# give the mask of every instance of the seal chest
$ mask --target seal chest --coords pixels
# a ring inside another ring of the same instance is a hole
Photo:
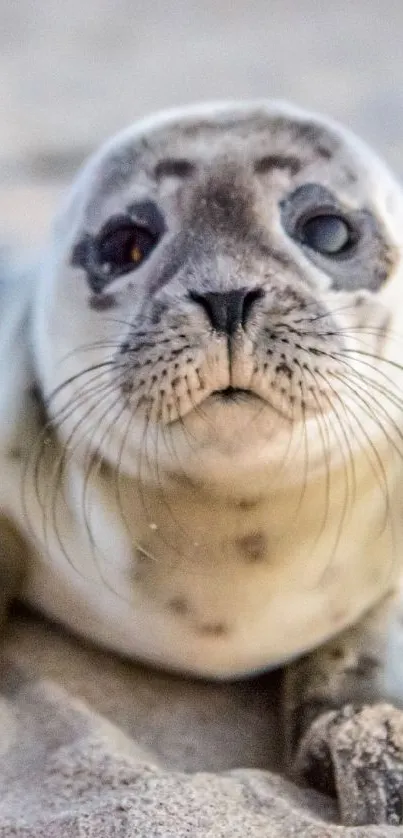
[[[35,553],[25,597],[84,635],[127,654],[188,672],[220,676],[235,675],[277,664],[319,644],[351,624],[388,591],[399,570],[402,510],[397,488],[401,472],[401,385],[398,313],[402,299],[403,195],[386,168],[356,138],[325,120],[282,105],[261,103],[206,106],[165,114],[134,126],[99,152],[85,165],[57,222],[52,256],[45,260],[34,294],[32,339],[38,383],[52,426],[52,446],[39,446],[32,459],[25,500],[31,519],[29,532],[21,510],[20,520]]]

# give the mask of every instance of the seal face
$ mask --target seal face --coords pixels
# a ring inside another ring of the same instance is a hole
[[[325,120],[276,103],[228,104],[170,112],[132,127],[93,157],[83,170],[57,222],[53,249],[43,268],[35,299],[34,344],[37,372],[57,443],[64,452],[56,479],[66,487],[53,505],[61,504],[66,552],[104,553],[103,573],[113,589],[97,599],[86,583],[67,576],[60,557],[51,596],[42,591],[43,571],[33,572],[29,597],[82,631],[131,654],[197,672],[226,675],[276,663],[314,645],[351,622],[387,588],[389,569],[383,569],[378,556],[391,554],[391,528],[401,508],[393,493],[400,466],[398,434],[402,377],[396,340],[396,308],[402,297],[401,259],[403,203],[399,188],[381,162],[351,135]],[[72,587],[77,601],[71,614],[62,603]],[[91,559],[78,559],[78,563],[91,578]]]

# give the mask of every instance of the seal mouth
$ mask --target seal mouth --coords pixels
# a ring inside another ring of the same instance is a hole
[[[226,402],[235,402],[243,400],[259,399],[260,397],[253,391],[248,389],[240,388],[230,386],[223,389],[220,389],[213,391],[212,395],[216,396]]]

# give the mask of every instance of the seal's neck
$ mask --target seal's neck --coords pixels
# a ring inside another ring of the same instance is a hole
[[[159,484],[146,484],[115,473],[111,468],[105,467],[92,477],[87,487],[87,507],[91,506],[94,526],[104,527],[105,518],[108,514],[115,527],[125,529],[137,558],[150,557],[166,573],[167,566],[185,569],[219,569],[240,561],[272,568],[303,562],[307,576],[311,565],[313,577],[317,577],[318,567],[323,567],[340,552],[351,551],[352,527],[354,532],[353,544],[360,548],[361,539],[376,538],[385,526],[385,485],[381,485],[368,465],[356,462],[354,498],[345,471],[325,473],[280,490],[274,486],[265,493],[254,492],[253,483],[229,492],[219,492],[216,486],[199,486],[187,480],[174,477]],[[395,522],[394,475],[390,469],[390,497],[388,526]],[[73,481],[85,481],[85,474],[77,470]]]

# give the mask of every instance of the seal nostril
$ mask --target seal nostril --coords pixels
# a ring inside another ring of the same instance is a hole
[[[242,326],[245,327],[248,318],[255,303],[256,302],[264,297],[264,293],[263,289],[259,287],[251,290],[246,293],[244,300]]]
[[[203,308],[209,319],[212,326],[216,331],[225,333],[231,335],[239,328],[245,328],[253,306],[256,301],[264,296],[264,292],[262,288],[257,288],[250,290],[244,288],[225,292],[209,292],[202,294],[190,290],[189,295],[191,299]]]

